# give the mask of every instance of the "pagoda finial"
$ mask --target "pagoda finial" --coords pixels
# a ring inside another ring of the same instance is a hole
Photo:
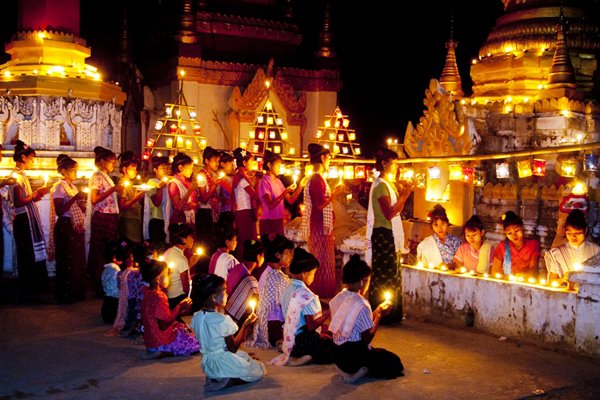
[[[450,37],[445,46],[447,49],[446,62],[440,79],[440,83],[442,87],[456,98],[462,98],[464,94],[462,88],[462,83],[458,68],[457,66],[455,50],[458,44],[458,42],[454,40],[454,14],[451,15],[450,33]]]
[[[548,89],[576,89],[575,71],[571,61],[566,40],[566,23],[562,1],[561,0],[559,20],[555,27],[556,37],[556,46],[551,69],[549,74],[548,83]]]
[[[294,9],[292,4],[292,0],[285,0],[284,8],[283,13],[284,17],[288,20],[293,20],[294,18]]]
[[[193,11],[192,0],[182,0],[182,10],[179,23],[180,27],[177,36],[177,38],[180,43],[187,43],[189,44],[197,42],[197,38],[195,32],[195,14]]]
[[[318,58],[332,59],[336,57],[336,54],[333,48],[333,34],[331,30],[331,17],[330,4],[329,0],[325,1],[325,9],[323,23],[320,35],[319,45],[320,45],[319,49],[316,54]]]
[[[123,16],[121,29],[120,52],[120,61],[124,64],[128,64],[131,60],[130,43],[129,39],[128,24],[128,16],[127,7],[124,7],[123,12]]]

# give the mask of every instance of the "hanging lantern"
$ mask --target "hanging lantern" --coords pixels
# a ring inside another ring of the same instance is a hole
[[[247,142],[245,141],[241,141],[240,144],[240,148],[245,149],[247,148]]]
[[[509,165],[508,163],[497,163],[496,166],[496,175],[498,179],[499,179],[510,178]]]
[[[347,165],[345,166],[344,167],[344,174],[343,172],[344,179],[354,179],[355,177],[354,167],[351,165]]]
[[[335,121],[334,126],[335,128],[339,128],[340,127],[340,123],[339,121]]]
[[[344,135],[343,133],[339,133],[338,136],[338,141],[343,141],[344,139]]]
[[[589,171],[592,172],[597,171],[598,165],[598,158],[599,158],[597,154],[586,154],[584,157],[584,167],[585,171]]]
[[[203,150],[207,147],[207,143],[206,139],[201,139],[200,142],[200,149]]]
[[[361,154],[361,150],[360,147],[356,147],[355,149],[355,153],[356,155],[360,155]]]
[[[349,153],[349,148],[345,146],[343,146],[342,149],[342,153],[346,155]]]
[[[439,167],[438,166],[428,167],[428,176],[430,180],[440,179],[441,172]]]
[[[274,123],[273,117],[267,117],[267,125],[273,125]]]
[[[194,125],[194,129],[193,129],[195,134],[199,134],[200,132],[200,125],[196,124]]]
[[[148,160],[150,157],[150,153],[146,151],[147,152],[144,152],[142,156],[143,160]]]
[[[343,119],[343,127],[346,128],[348,127],[350,122],[349,119]]]
[[[255,139],[256,135],[255,137],[255,131],[251,130],[253,131],[249,131],[249,138],[251,139]]]
[[[259,151],[259,146],[258,144],[254,144],[253,147],[253,151],[254,153],[258,153]]]
[[[272,105],[271,101],[267,101],[265,105],[265,108],[269,111],[273,110],[272,109]]]
[[[532,174],[535,176],[545,176],[546,172],[546,160],[544,159],[534,159],[533,162]]]
[[[333,151],[336,155],[337,154],[340,152],[340,147],[338,145],[334,145]]]
[[[334,141],[335,139],[335,133],[330,133],[329,136],[329,140],[330,140]]]
[[[157,121],[155,125],[155,130],[160,131],[162,129],[163,125],[163,121]]]
[[[170,131],[171,133],[175,133],[177,130],[177,126],[176,124],[172,124],[170,127]]]
[[[288,139],[288,135],[286,131],[282,131],[280,135],[281,135],[281,139],[285,141]]]
[[[518,174],[519,178],[524,178],[532,176],[532,171],[531,164],[529,160],[522,160],[517,162],[517,164]]]
[[[355,178],[360,179],[364,179],[365,177],[365,166],[355,166],[354,168],[354,172]]]
[[[348,137],[349,141],[355,141],[356,139],[356,134],[353,132],[352,132],[348,134]]]
[[[329,178],[332,179],[338,179],[339,177],[338,168],[335,166],[330,166],[329,171]]]
[[[329,128],[330,126],[331,128],[331,122],[328,120],[327,119],[324,123],[325,127]]]
[[[147,140],[146,146],[149,147],[153,147],[154,143],[154,139],[150,138],[148,139]]]
[[[276,120],[276,124],[281,126],[282,124],[283,126],[283,122],[282,118],[277,118]]]
[[[276,132],[274,131],[269,131],[269,138],[271,139],[275,139],[276,137]]]
[[[474,172],[473,181],[473,185],[479,187],[483,187],[485,184],[486,176],[486,172],[481,170],[476,169]]]
[[[451,180],[458,181],[463,179],[463,170],[460,164],[450,164],[449,167],[449,180]]]
[[[563,161],[561,165],[561,175],[565,177],[574,177],[576,173],[576,164],[575,160],[571,159],[570,159]]]
[[[273,152],[277,154],[281,153],[281,146],[277,145],[276,144],[273,148]]]
[[[265,136],[265,135],[264,131],[259,131],[258,134],[258,138],[262,140],[264,140]]]
[[[291,155],[295,155],[295,147],[290,147],[288,151],[288,154]]]
[[[257,118],[257,122],[260,124],[263,124],[264,122],[264,117],[261,115],[260,114]]]
[[[172,115],[172,111],[173,109],[171,107],[167,107],[165,110],[166,115],[169,119]]]
[[[474,178],[474,168],[472,167],[465,167],[462,172],[463,176],[463,182],[468,183],[472,183]]]
[[[322,132],[321,130],[317,130],[316,134],[316,138],[320,138],[322,136]]]
[[[195,119],[197,115],[195,111],[191,111],[190,113],[190,117],[191,119]]]

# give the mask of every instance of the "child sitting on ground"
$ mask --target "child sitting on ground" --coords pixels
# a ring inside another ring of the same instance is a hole
[[[229,272],[233,267],[239,263],[237,259],[230,253],[233,253],[237,246],[237,235],[235,230],[230,227],[222,227],[220,231],[217,234],[217,251],[212,255],[209,266],[208,274],[216,274],[226,280]]]
[[[306,364],[312,361],[318,364],[327,364],[332,362],[335,346],[332,340],[321,336],[320,329],[323,324],[330,316],[329,311],[322,313],[319,297],[312,292],[308,287],[314,280],[315,274],[319,266],[319,262],[314,256],[298,246],[294,251],[293,261],[290,265],[291,283],[283,292],[281,304],[285,318],[282,349],[283,354],[274,358],[270,363],[276,365],[284,365],[297,366]]]
[[[485,232],[482,221],[477,215],[473,215],[465,224],[463,228],[463,232],[466,242],[461,245],[454,256],[454,262],[457,269],[464,267],[468,270],[481,274],[488,273],[491,265],[492,257],[492,246],[489,241],[485,239]]]
[[[184,298],[172,311],[169,306],[166,290],[169,284],[169,271],[166,263],[148,258],[141,266],[143,278],[148,285],[142,289],[143,293],[141,304],[141,312],[144,329],[144,340],[147,350],[142,358],[160,358],[168,356],[186,356],[199,351],[199,343],[186,325],[175,320],[181,315],[190,309],[192,302],[190,298]]]
[[[431,226],[434,233],[421,241],[417,247],[417,260],[430,267],[438,267],[445,264],[450,269],[454,268],[453,262],[455,253],[461,244],[461,239],[453,235],[448,233],[450,223],[445,208],[438,204],[436,204],[430,214]]]
[[[104,256],[106,262],[101,277],[102,284],[104,295],[104,299],[102,304],[101,313],[103,319],[105,323],[114,324],[117,313],[119,298],[119,289],[117,277],[123,263],[127,254],[126,250],[119,246],[120,241],[109,241],[105,247]]]
[[[118,336],[127,324],[129,305],[129,300],[128,275],[134,273],[134,274],[140,272],[135,266],[135,264],[129,244],[126,240],[120,239],[116,241],[118,250],[123,253],[122,258],[121,271],[117,273],[118,291],[118,303],[116,316],[112,328],[105,334],[108,336]]]
[[[201,346],[202,360],[201,365],[206,378],[205,391],[215,391],[237,383],[255,382],[261,379],[266,372],[265,364],[255,360],[239,348],[248,335],[250,329],[255,323],[257,319],[256,314],[251,313],[239,329],[235,322],[223,312],[227,301],[225,280],[219,276],[210,274],[203,277],[198,284],[198,290],[194,292],[194,302],[202,305],[202,309],[194,314],[191,325]]]
[[[350,260],[343,268],[343,282],[347,287],[336,295],[329,303],[331,310],[331,321],[329,329],[333,334],[334,341],[337,346],[334,355],[334,361],[336,365],[343,373],[343,382],[351,383],[367,375],[375,378],[392,379],[403,375],[404,368],[399,357],[395,354],[383,349],[372,348],[370,344],[376,333],[381,317],[386,315],[391,309],[391,303],[387,301],[382,302],[372,313],[370,303],[363,297],[368,291],[370,282],[371,268],[357,255],[353,255]]]

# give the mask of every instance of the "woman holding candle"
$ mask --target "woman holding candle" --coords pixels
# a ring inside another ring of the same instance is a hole
[[[46,289],[48,281],[48,274],[46,266],[46,246],[44,240],[41,220],[35,203],[48,193],[48,188],[44,185],[33,192],[25,171],[34,167],[36,151],[18,139],[14,149],[13,159],[17,165],[10,175],[17,181],[14,187],[14,205],[15,209],[14,226],[14,236],[17,248],[18,279],[20,295],[26,300],[33,293]]]
[[[190,226],[195,233],[196,211],[198,207],[196,192],[198,185],[197,179],[192,179],[194,167],[193,161],[189,156],[184,153],[177,153],[174,157],[171,167],[173,177],[168,184],[168,204],[166,208],[167,214],[164,219],[167,226],[171,224],[186,224]]]
[[[89,191],[88,202],[86,206],[86,234],[90,234],[88,257],[88,270],[99,288],[101,275],[103,268],[103,259],[102,255],[104,247],[107,242],[118,239],[119,231],[118,217],[119,215],[118,194],[122,192],[123,186],[115,185],[109,174],[113,172],[116,156],[111,150],[98,146],[94,148],[96,169],[89,180]]]
[[[204,166],[198,174],[199,181],[198,184],[198,195],[199,205],[196,217],[196,232],[199,241],[208,249],[209,253],[213,253],[215,246],[214,241],[215,225],[219,218],[221,205],[220,198],[220,184],[219,170],[220,152],[209,146],[203,151],[203,160]]]
[[[165,222],[166,209],[168,200],[167,185],[169,179],[168,175],[169,171],[169,158],[165,156],[153,156],[151,160],[153,169],[155,176],[148,181],[147,185],[153,189],[146,192],[144,207],[143,229],[144,239],[156,246],[160,246],[161,243],[165,243],[167,237],[166,233]]]
[[[540,255],[539,242],[536,240],[524,238],[523,220],[517,214],[512,211],[507,211],[502,217],[502,222],[504,229],[506,239],[498,244],[493,253],[492,274],[502,274],[508,277],[512,275],[518,276],[538,278],[538,267]]]
[[[588,227],[584,214],[581,210],[575,209],[570,212],[566,219],[565,226],[565,230],[567,242],[558,247],[550,249],[545,255],[545,261],[550,280],[560,279],[566,280],[570,272],[575,271],[581,268],[581,264],[588,259],[597,255],[600,253],[600,247],[595,243],[586,240],[586,236],[588,232]]]
[[[119,155],[121,178],[119,182],[124,188],[122,192],[118,197],[120,214],[119,219],[119,230],[121,238],[125,238],[135,243],[142,243],[142,229],[141,200],[143,200],[145,193],[134,188],[133,183],[137,176],[139,162],[139,158],[131,151],[127,151]]]
[[[371,185],[367,218],[367,228],[366,241],[367,245],[366,258],[367,263],[371,263],[373,270],[371,289],[369,297],[372,306],[379,304],[381,293],[386,290],[391,292],[396,300],[385,322],[402,321],[401,288],[402,284],[400,260],[399,253],[405,254],[409,251],[405,248],[404,232],[400,215],[408,198],[412,191],[413,185],[406,182],[402,184],[394,182],[397,171],[397,167],[394,161],[399,157],[395,152],[386,148],[379,148],[376,153],[376,168],[379,172],[379,176]]]
[[[56,273],[56,289],[57,299],[61,302],[69,302],[85,299],[85,210],[86,195],[78,190],[73,181],[77,179],[78,163],[66,154],[61,154],[56,158],[57,168],[62,177],[51,189],[51,195],[53,202],[50,221],[51,229],[51,237],[54,241],[55,245]],[[56,222],[54,216],[58,217]]]
[[[257,212],[255,204],[259,201],[257,192],[251,183],[252,181],[249,176],[249,172],[255,170],[256,163],[253,155],[249,152],[241,148],[234,149],[234,157],[236,161],[237,168],[237,172],[233,179],[233,190],[235,202],[235,222],[239,241],[241,245],[238,248],[236,254],[241,258],[243,251],[243,243],[247,240],[256,240],[258,236],[256,224],[256,218]]]
[[[278,176],[282,162],[281,156],[266,149],[264,156],[264,161],[263,168],[267,173],[263,175],[258,186],[258,193],[262,206],[262,212],[260,218],[260,235],[274,233],[284,235],[284,226],[283,222],[284,212],[284,200],[291,204],[295,202],[301,193],[303,189],[302,181],[300,185],[293,184],[286,189]]]
[[[390,379],[402,376],[404,368],[400,359],[397,355],[384,349],[371,348],[371,343],[377,331],[380,320],[392,310],[391,297],[378,305],[372,313],[370,303],[363,297],[369,290],[369,286],[372,270],[356,253],[343,268],[343,276],[342,281],[347,287],[330,301],[331,321],[329,328],[333,335],[334,342],[337,346],[334,356],[334,361],[337,367],[344,373],[343,382],[352,383],[363,377],[368,375],[375,378]]]
[[[343,182],[332,191],[323,176],[324,172],[329,170],[330,156],[329,150],[318,144],[310,143],[308,149],[311,163],[313,167],[313,173],[309,178],[304,191],[304,198],[305,210],[302,221],[302,229],[304,238],[307,242],[309,252],[319,260],[320,267],[317,272],[311,288],[316,294],[324,298],[331,298],[335,295],[337,285],[335,273],[335,262],[333,228],[334,219],[332,201],[334,197],[343,192],[344,188]]]
[[[428,266],[434,268],[444,265],[450,269],[454,268],[453,260],[457,250],[461,244],[461,239],[448,233],[449,223],[445,208],[436,203],[433,210],[430,214],[431,222],[431,226],[434,234],[423,239],[417,248],[417,257],[418,261],[423,262]]]

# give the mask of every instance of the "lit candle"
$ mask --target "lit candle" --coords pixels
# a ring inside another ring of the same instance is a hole
[[[423,262],[421,261],[419,261],[417,265],[418,268],[423,268]]]
[[[173,269],[175,266],[174,262],[169,262],[168,264],[168,268],[171,269]]]
[[[250,300],[249,299],[248,305],[250,306],[251,310],[252,314],[253,312],[254,314],[257,303],[255,299],[254,298]]]
[[[188,296],[186,297],[191,298],[192,286],[192,279],[189,279],[189,287]]]
[[[528,282],[532,284],[535,284],[536,283],[536,279],[532,277],[528,279]]]
[[[496,279],[500,279],[502,278],[502,274],[498,273],[496,273],[495,276]]]
[[[461,267],[459,271],[461,272],[459,273],[464,273],[468,270],[464,267]]]
[[[573,264],[573,267],[575,271],[581,271],[582,269],[582,265],[580,263],[577,263]]]
[[[440,268],[440,270],[445,271],[449,270],[448,269],[448,267],[444,264],[442,264]]]
[[[129,187],[131,184],[129,180],[124,180],[123,183],[123,187]]]
[[[162,178],[163,183],[164,182],[168,182],[169,178],[166,176]]]
[[[184,142],[183,137],[179,136],[178,135],[176,140],[177,142],[177,147],[180,148],[184,147]]]
[[[203,255],[203,249],[202,247],[198,247],[196,250],[195,254],[199,256]]]
[[[82,190],[82,192],[87,193],[85,194],[89,193],[90,190],[89,187],[84,187]]]
[[[206,186],[207,182],[205,175],[201,173],[200,172],[197,176],[198,185],[201,187],[202,187]]]
[[[168,138],[166,141],[166,147],[168,148],[172,148],[173,146],[173,140],[172,138]]]
[[[552,280],[551,285],[553,288],[557,288],[559,287],[559,283],[557,281],[553,281]]]
[[[160,255],[159,257],[158,255],[158,261],[164,262],[165,260],[165,259],[164,255]]]
[[[546,279],[540,279],[540,285],[546,285],[547,283]]]
[[[192,141],[190,140],[186,140],[185,146],[186,150],[191,150],[192,148]]]
[[[390,303],[391,301],[392,296],[391,292],[387,291],[385,292],[384,293],[385,302]]]
[[[218,179],[223,179],[225,176],[226,175],[224,171],[220,171],[218,175]]]
[[[488,273],[484,273],[483,277],[485,278],[489,278],[489,274]]]
[[[511,281],[515,281],[516,279],[516,277],[514,275],[510,274],[509,276],[509,280]]]

